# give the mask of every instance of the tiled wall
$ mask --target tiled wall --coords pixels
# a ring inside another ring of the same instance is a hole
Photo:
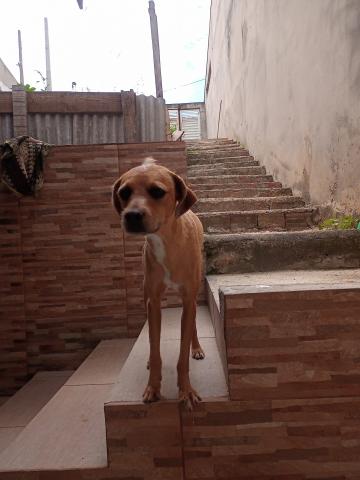
[[[317,398],[360,395],[360,287],[346,288],[340,285],[318,288],[312,285],[299,288],[275,286],[271,290],[267,287],[244,287],[243,293],[236,293],[236,286],[229,296],[230,287],[224,288],[224,307],[230,398],[236,400],[260,399]]]
[[[24,382],[27,372],[25,333],[24,292],[23,270],[19,204],[17,199],[4,194],[0,190],[0,347],[0,391],[5,393],[13,391]]]
[[[45,369],[75,369],[100,339],[137,335],[145,319],[142,290],[142,267],[141,258],[143,241],[125,237],[121,229],[119,218],[111,204],[111,187],[120,174],[140,162],[146,156],[152,155],[166,166],[182,175],[186,174],[186,161],[184,144],[180,142],[162,142],[125,145],[54,146],[46,160],[44,185],[38,197],[18,199],[14,194],[1,189],[0,220],[0,252],[1,256],[0,271],[0,389],[2,393],[10,393],[24,382],[26,375]],[[169,295],[168,304],[174,303],[174,297]]]
[[[360,400],[355,398],[324,398],[319,399],[262,400],[202,402],[193,413],[181,412],[182,433],[183,437],[184,475],[185,480],[337,480],[354,480],[360,478],[359,449],[359,414]]]

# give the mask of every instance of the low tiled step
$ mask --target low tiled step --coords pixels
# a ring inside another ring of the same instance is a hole
[[[295,208],[291,209],[279,209],[271,211],[262,210],[256,211],[233,211],[197,213],[202,223],[206,233],[235,233],[248,231],[269,230],[302,230],[308,228],[313,224],[313,216],[314,210],[311,208]]]
[[[177,479],[188,478],[184,471],[191,472],[191,457],[184,453],[192,435],[199,446],[202,436],[198,426],[191,427],[191,420],[194,416],[194,412],[187,412],[178,401],[178,395],[176,365],[179,352],[181,323],[181,308],[163,309],[162,316],[161,350],[162,362],[162,400],[151,404],[143,404],[142,395],[148,380],[148,373],[146,366],[149,354],[148,325],[144,327],[105,405],[105,411],[109,461],[109,467],[114,476],[109,474],[106,478],[151,479]],[[228,390],[220,356],[217,348],[208,307],[197,307],[197,328],[199,339],[206,356],[202,361],[190,358],[190,376],[193,388],[202,396],[202,403],[194,409],[204,412],[214,404],[228,405]]]
[[[241,155],[243,156],[219,157],[201,157],[196,159],[192,158],[188,158],[188,166],[192,168],[199,167],[206,165],[210,167],[214,167],[220,164],[220,165],[224,166],[229,165],[236,166],[255,165],[259,165],[259,162],[254,159],[254,157],[247,155]]]
[[[360,393],[360,366],[358,360],[358,350],[349,346],[360,342],[360,283],[359,270],[353,274],[353,281],[344,280],[340,272],[336,275],[337,281],[328,277],[324,282],[322,273],[312,272],[288,272],[292,279],[291,284],[287,280],[287,275],[282,275],[281,283],[269,282],[260,283],[264,275],[260,275],[256,284],[244,285],[240,279],[238,285],[220,286],[220,292],[227,355],[230,399],[235,400],[282,400],[295,398],[358,397]],[[350,275],[345,271],[345,279]],[[266,276],[271,279],[270,273]]]
[[[191,177],[208,177],[206,176],[212,177],[215,175],[265,175],[266,171],[265,167],[259,166],[246,166],[228,167],[222,168],[220,167],[212,168],[204,167],[193,169],[191,166],[188,170],[188,176]]]
[[[245,181],[240,184],[237,182],[226,182],[226,184],[222,183],[210,183],[212,184],[204,183],[199,183],[193,182],[189,183],[191,188],[196,191],[200,190],[205,191],[220,190],[224,193],[224,190],[253,189],[257,189],[282,188],[282,184],[280,182],[268,181],[257,181],[247,182]],[[221,182],[221,179],[218,180]]]
[[[0,452],[10,445],[11,443],[63,385],[68,379],[73,372],[68,371],[60,371],[56,372],[39,372],[13,396],[7,400],[5,404],[0,407]]]
[[[192,442],[186,450],[191,460],[188,465],[193,479],[199,471],[204,472],[211,460],[211,468],[205,472],[219,472],[219,478],[269,480],[281,479],[302,480],[310,479],[353,480],[360,478],[360,465],[356,454],[360,428],[360,419],[352,414],[360,408],[360,369],[358,359],[360,336],[360,270],[337,271],[328,272],[318,271],[304,272],[294,271],[215,276],[214,296],[218,298],[218,288],[222,291],[220,326],[228,371],[230,402],[195,412],[193,420],[185,426],[190,429],[192,424],[205,442]],[[221,431],[221,449],[213,447],[219,443],[214,434]],[[218,306],[212,302],[212,309],[220,315]],[[214,275],[206,278],[212,285]],[[214,299],[210,290],[209,299]]]
[[[289,232],[267,232],[219,235],[205,235],[206,270],[208,274],[216,274],[271,271],[292,269],[305,270],[313,269],[360,268],[360,234],[357,230],[341,231],[324,231],[313,230],[309,231]]]
[[[302,207],[306,204],[301,198],[292,196],[281,196],[277,197],[267,197],[245,198],[236,198],[228,197],[220,199],[218,198],[199,199],[192,209],[196,212],[217,212],[236,211],[240,210],[243,211],[264,210],[289,209]],[[228,192],[224,190],[223,195],[228,195]]]
[[[231,183],[232,184],[255,183],[273,182],[273,178],[272,175],[221,175],[223,176],[218,175],[214,176],[206,176],[188,177],[188,182],[195,185],[206,184],[206,186],[211,185],[223,185]]]
[[[228,197],[239,198],[270,197],[287,196],[292,195],[292,190],[289,188],[243,188],[231,189],[227,187],[226,189],[194,189],[198,198],[202,199],[207,198],[224,198],[224,196]]]
[[[0,454],[0,466],[1,478],[19,478],[27,472],[41,472],[41,478],[45,480],[53,480],[55,471],[76,469],[93,469],[107,466],[107,458],[104,413],[104,403],[133,345],[133,340],[124,339],[122,340],[109,340],[101,342],[74,374],[67,381],[6,449]],[[4,477],[6,471],[10,476]]]

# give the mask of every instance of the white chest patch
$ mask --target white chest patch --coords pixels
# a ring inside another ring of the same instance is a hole
[[[149,234],[147,237],[150,242],[152,249],[157,261],[162,267],[164,270],[164,282],[167,287],[171,288],[178,289],[179,285],[173,282],[170,277],[170,273],[168,269],[165,264],[165,258],[166,254],[164,244],[162,240],[158,235],[154,234]]]

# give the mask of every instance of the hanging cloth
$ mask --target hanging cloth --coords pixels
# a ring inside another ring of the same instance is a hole
[[[0,163],[1,181],[11,190],[20,196],[36,195],[41,188],[44,180],[43,173],[44,160],[49,152],[50,145],[46,143],[28,136],[19,136],[5,141],[0,147]]]

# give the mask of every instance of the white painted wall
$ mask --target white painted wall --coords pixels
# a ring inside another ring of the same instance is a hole
[[[12,86],[12,85],[16,85],[18,82],[0,58],[0,90],[3,91],[10,91]]]
[[[268,169],[279,180],[316,204],[347,212],[360,212],[360,0],[212,0],[207,69],[208,90],[206,96],[208,138],[219,136],[240,140]],[[218,125],[220,103],[222,103],[220,121]]]

